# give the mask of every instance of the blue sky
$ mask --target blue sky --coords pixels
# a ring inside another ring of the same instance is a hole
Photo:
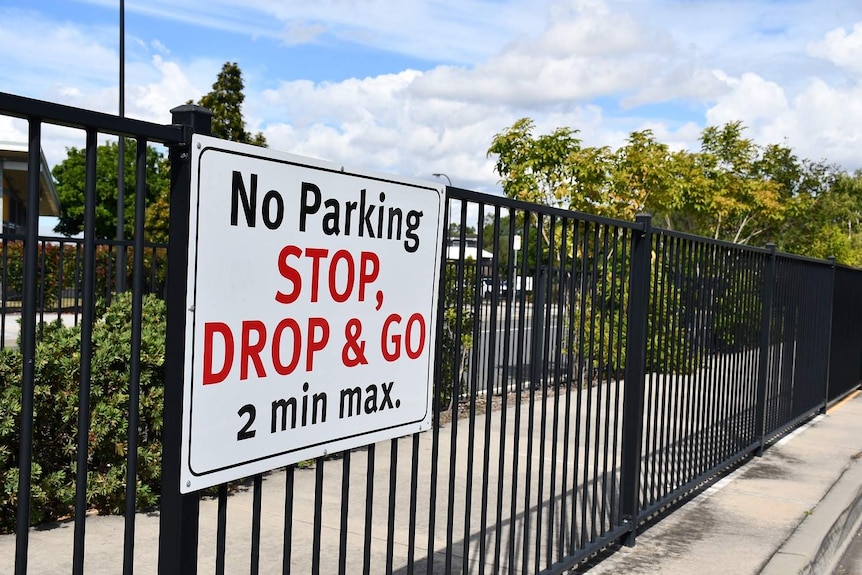
[[[741,119],[756,142],[789,144],[802,157],[833,162],[851,171],[862,167],[862,2],[841,0],[373,0],[126,0],[126,114],[166,124],[170,108],[208,92],[224,61],[237,61],[246,81],[245,115],[251,131],[263,131],[273,148],[372,170],[429,178],[433,172],[447,173],[455,184],[484,191],[499,190],[486,151],[494,135],[525,115],[534,118],[539,134],[563,125],[578,129],[585,144],[618,146],[631,131],[648,128],[674,148],[694,148],[703,127]],[[0,90],[111,113],[118,110],[119,0],[0,0]],[[46,130],[45,152],[50,164],[63,160],[66,146],[82,144],[83,135],[60,129]],[[20,122],[0,118],[0,140],[23,140],[26,132]]]

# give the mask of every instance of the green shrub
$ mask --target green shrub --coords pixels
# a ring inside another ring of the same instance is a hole
[[[77,441],[78,394],[80,374],[80,326],[66,327],[60,324],[45,325],[36,348],[33,432],[31,525],[70,515],[74,505]],[[127,293],[116,297],[109,307],[100,309],[94,326],[88,443],[87,506],[101,513],[120,513],[124,510],[129,396],[132,297]],[[151,507],[157,502],[160,480],[163,385],[163,368],[165,356],[165,303],[152,296],[145,296],[143,308],[138,446],[137,504],[139,508]],[[22,359],[19,351],[7,349],[0,352],[0,532],[12,531],[15,523],[19,457]]]

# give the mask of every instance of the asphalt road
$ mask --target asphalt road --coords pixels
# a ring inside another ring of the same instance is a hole
[[[836,565],[833,575],[862,575],[862,526],[857,531],[850,545]]]

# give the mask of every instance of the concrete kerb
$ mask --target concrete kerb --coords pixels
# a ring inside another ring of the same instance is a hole
[[[803,575],[828,574],[832,572],[835,562],[839,560],[855,533],[862,523],[862,460],[858,454],[849,460],[847,467],[819,503],[776,552],[762,570],[760,575]]]

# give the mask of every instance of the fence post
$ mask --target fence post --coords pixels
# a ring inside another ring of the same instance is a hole
[[[629,531],[624,544],[631,547],[635,544],[639,504],[643,419],[643,411],[647,331],[650,284],[650,269],[652,246],[651,215],[639,214],[635,220],[642,225],[642,231],[633,235],[626,344],[621,465],[621,480],[620,509],[623,522],[628,524]]]
[[[762,456],[764,451],[766,431],[767,385],[771,339],[772,310],[776,276],[775,268],[776,264],[776,247],[774,243],[769,243],[765,246],[768,251],[764,272],[762,303],[759,364],[757,389],[755,430],[758,443],[757,456]]]
[[[38,209],[32,208],[39,205],[39,183],[42,124],[40,119],[30,116],[27,166],[28,172],[26,188],[28,209],[26,213],[26,220],[23,261],[23,278],[20,344],[22,361],[20,431],[16,517],[16,534],[15,573],[21,575],[27,573],[32,485],[32,467],[36,336],[36,296],[38,284],[37,268],[38,264]]]
[[[828,259],[831,268],[830,279],[829,301],[827,309],[829,315],[827,320],[828,324],[827,332],[828,334],[826,354],[826,366],[823,403],[821,407],[820,413],[825,414],[829,403],[831,368],[832,364],[831,352],[832,344],[835,297],[836,271],[836,260],[835,256],[829,256]]]
[[[166,298],[167,311],[165,377],[162,447],[162,490],[161,494],[158,571],[160,575],[195,575],[197,567],[197,542],[199,499],[197,493],[180,495],[180,474],[185,344],[186,299],[188,260],[191,165],[191,138],[194,133],[210,135],[212,114],[207,108],[188,104],[171,109],[173,122],[184,127],[184,142],[170,148],[171,182],[168,261]]]

